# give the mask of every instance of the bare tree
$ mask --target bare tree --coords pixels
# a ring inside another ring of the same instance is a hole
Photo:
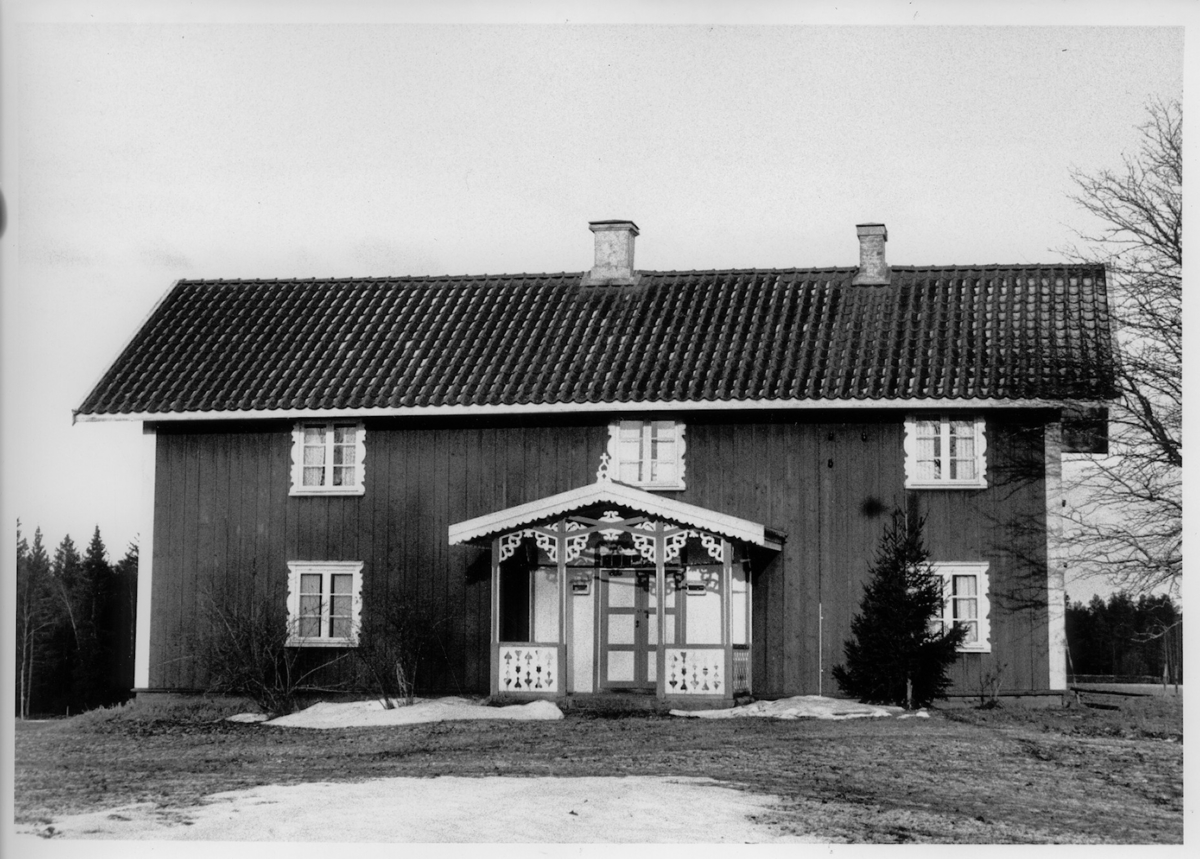
[[[1116,329],[1118,398],[1110,412],[1110,454],[1088,464],[1070,490],[1078,502],[1068,519],[1076,564],[1088,573],[1101,574],[1117,586],[1141,593],[1165,586],[1177,591],[1182,569],[1182,106],[1178,100],[1150,102],[1137,153],[1124,155],[1121,169],[1071,175],[1077,189],[1072,199],[1099,222],[1095,229],[1078,233],[1084,248],[1072,247],[1067,255],[1080,262],[1102,262],[1108,266],[1110,298]]]
[[[44,546],[40,528],[35,531],[34,542],[31,549],[21,534],[18,520],[17,545],[16,596],[17,646],[18,715],[22,719],[29,718],[34,687],[34,670],[46,661],[45,647],[48,634],[54,625],[57,615],[54,595],[50,589],[50,561]]]

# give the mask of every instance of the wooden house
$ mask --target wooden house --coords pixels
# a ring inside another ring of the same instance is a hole
[[[895,507],[925,520],[925,542],[946,586],[945,621],[970,628],[954,671],[954,694],[975,695],[988,683],[1013,696],[1064,690],[1063,566],[1058,547],[1061,454],[1104,445],[1105,404],[1114,394],[1104,268],[1068,265],[889,266],[884,225],[860,224],[857,268],[642,272],[634,267],[635,224],[600,220],[589,272],[326,280],[181,281],[174,284],[77,411],[76,419],[142,421],[147,504],[139,586],[136,685],[139,692],[204,689],[214,634],[210,606],[264,607],[289,623],[291,642],[330,684],[347,679],[359,623],[389,606],[415,606],[436,631],[438,658],[422,680],[428,690],[550,697],[621,693],[696,703],[725,704],[736,695],[838,694],[829,672],[840,660],[884,524]]]

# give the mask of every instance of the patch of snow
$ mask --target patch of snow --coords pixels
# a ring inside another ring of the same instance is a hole
[[[923,708],[911,713],[903,713],[897,716],[898,719],[919,718],[930,718],[928,711]]]
[[[777,806],[778,798],[726,787],[710,778],[643,777],[482,777],[391,778],[341,783],[320,782],[286,786],[270,785],[209,795],[194,807],[169,809],[143,803],[54,819],[52,823],[18,826],[15,835],[24,855],[45,842],[38,838],[148,840],[321,842],[592,843],[743,843],[821,841],[815,837],[786,836],[757,820]]]
[[[893,716],[904,712],[902,707],[864,704],[859,702],[813,695],[799,696],[771,701],[759,701],[744,706],[727,709],[691,711],[685,710],[670,710],[671,715],[699,718],[716,719],[759,717],[786,719],[812,718],[819,719],[875,718]]]
[[[240,713],[226,718],[225,721],[240,723],[259,723],[267,720],[269,716],[259,713]]]
[[[524,704],[499,707],[486,706],[479,702],[457,697],[449,697],[432,700],[421,700],[409,706],[398,706],[387,710],[379,700],[337,703],[322,702],[292,714],[264,722],[272,726],[318,729],[331,729],[349,727],[402,725],[463,720],[517,720],[521,721],[560,720],[564,718],[562,711],[552,702],[542,700]]]

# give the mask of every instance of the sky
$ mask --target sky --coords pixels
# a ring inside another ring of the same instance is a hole
[[[269,278],[586,270],[592,263],[591,219],[633,219],[639,226],[636,267],[647,269],[856,265],[856,223],[886,222],[893,264],[1054,263],[1088,221],[1071,200],[1071,173],[1116,166],[1133,147],[1147,100],[1182,96],[1185,3],[1149,2],[1110,20],[1096,13],[1104,4],[1055,4],[1061,14],[974,18],[947,4],[863,4],[863,15],[816,3],[802,16],[774,3],[722,7],[669,4],[511,4],[503,18],[479,4],[61,3],[4,6],[1,183],[10,216],[0,247],[2,266],[4,512],[30,535],[39,526],[52,548],[67,532],[82,546],[97,524],[114,559],[136,538],[140,511],[140,426],[135,423],[72,423],[72,414],[164,292],[179,278]]]

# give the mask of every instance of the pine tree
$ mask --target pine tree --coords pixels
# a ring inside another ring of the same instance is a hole
[[[896,510],[884,531],[877,557],[864,591],[860,612],[851,619],[852,638],[845,643],[846,664],[835,666],[832,673],[843,692],[868,703],[901,705],[910,708],[926,705],[943,696],[950,683],[945,671],[956,658],[956,649],[966,635],[965,629],[942,629],[943,582],[929,564],[922,538],[923,519],[909,527],[904,511]]]

